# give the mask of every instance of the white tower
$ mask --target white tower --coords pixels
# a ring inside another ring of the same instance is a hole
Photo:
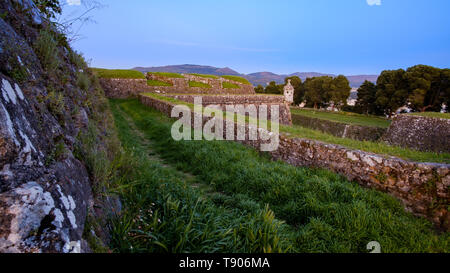
[[[291,84],[291,80],[289,78],[287,84],[284,88],[284,93],[285,101],[290,104],[292,104],[294,101],[294,88]]]

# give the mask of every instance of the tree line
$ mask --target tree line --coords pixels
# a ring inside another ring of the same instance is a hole
[[[350,94],[351,88],[348,79],[342,75],[335,77],[326,76],[307,78],[304,82],[297,76],[287,77],[284,84],[278,84],[274,81],[270,82],[265,88],[259,84],[255,89],[256,93],[271,94],[283,94],[283,90],[288,81],[291,80],[291,83],[294,88],[294,103],[298,105],[305,101],[307,107],[312,107],[316,108],[332,106],[340,109],[347,105],[347,100]]]
[[[299,77],[295,76],[286,78],[284,84],[277,84],[273,80],[265,88],[259,84],[255,89],[256,93],[273,94],[283,94],[283,89],[289,79],[294,88],[294,103],[297,105],[305,102],[307,107],[321,108],[332,106],[341,110],[374,115],[382,115],[391,116],[401,107],[406,106],[415,112],[423,112],[428,111],[441,112],[443,105],[450,106],[450,69],[442,69],[424,65],[416,65],[405,70],[401,69],[395,70],[386,70],[382,72],[378,79],[376,84],[368,81],[365,81],[358,90],[358,98],[355,106],[348,106],[347,102],[351,89],[348,79],[344,76],[340,75],[334,78],[327,76],[308,78],[303,82]]]
[[[441,112],[443,105],[449,106],[450,98],[450,69],[441,69],[424,65],[417,65],[407,69],[389,70],[383,71],[379,77],[376,84],[366,81],[358,90],[358,99],[354,110],[361,113],[377,115],[384,115],[391,116],[395,111],[401,107],[406,106],[415,112],[423,112],[428,111]]]

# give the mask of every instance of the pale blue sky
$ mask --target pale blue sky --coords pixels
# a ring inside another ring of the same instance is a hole
[[[340,74],[376,74],[385,69],[405,68],[417,64],[426,64],[448,69],[450,61],[450,1],[446,0],[255,0],[127,0],[101,0],[105,7],[92,13],[96,23],[84,25],[80,33],[85,38],[74,43],[74,47],[92,60],[91,65],[96,67],[117,68],[129,68],[137,66],[154,66],[184,64],[197,64],[231,68],[243,73],[266,71],[285,73],[312,71]],[[83,6],[67,6],[65,15],[69,14]],[[369,6],[368,2],[376,3]]]

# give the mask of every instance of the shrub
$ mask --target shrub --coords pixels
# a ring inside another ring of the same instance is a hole
[[[79,72],[77,76],[77,86],[84,91],[88,91],[90,87],[90,81],[89,76],[84,73],[80,72]]]
[[[68,54],[69,60],[72,64],[76,66],[77,69],[83,69],[87,68],[87,64],[83,56],[75,51],[71,49],[70,49]]]

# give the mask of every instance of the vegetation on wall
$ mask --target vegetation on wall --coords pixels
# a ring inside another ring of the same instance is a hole
[[[252,85],[248,80],[242,77],[236,76],[224,75],[226,76],[220,76],[223,78],[237,82],[248,85]]]
[[[147,85],[152,86],[174,86],[171,83],[167,82],[160,81],[156,80],[147,80]]]
[[[239,89],[240,87],[239,85],[229,82],[223,82],[222,85],[223,88],[230,89]]]
[[[156,75],[169,78],[184,78],[184,76],[180,74],[176,73],[162,72],[148,72],[148,74],[153,75],[151,74]]]
[[[212,86],[208,84],[200,82],[194,81],[189,81],[189,87],[195,87],[208,89],[213,87]]]
[[[100,78],[110,78],[131,79],[145,79],[145,75],[142,73],[138,71],[132,70],[112,69],[92,68],[90,69]]]

